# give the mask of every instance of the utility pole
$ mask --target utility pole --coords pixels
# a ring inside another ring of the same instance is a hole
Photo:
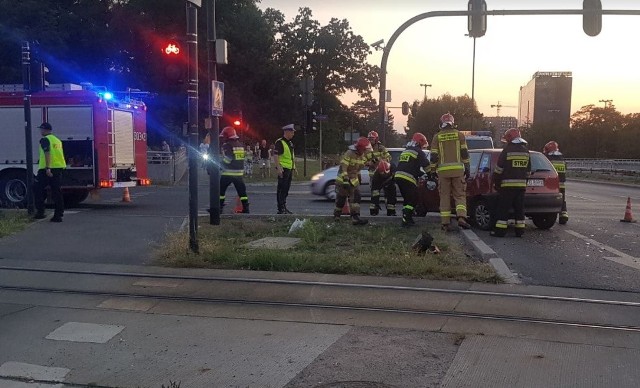
[[[31,105],[31,95],[32,91],[31,78],[31,50],[28,42],[23,42],[22,49],[22,63],[24,98],[25,139],[26,159],[26,194],[25,198],[27,207],[27,211],[29,215],[34,214],[33,187],[34,179],[33,175],[32,132]]]
[[[207,34],[208,81],[209,101],[209,116],[211,125],[208,132],[210,140],[209,150],[211,165],[208,169],[209,175],[209,210],[210,208],[209,223],[212,225],[220,225],[220,204],[219,200],[220,190],[220,172],[218,167],[220,158],[219,141],[219,117],[212,115],[212,108],[214,99],[212,82],[217,80],[217,62],[215,46],[216,42],[215,7],[216,0],[207,0],[206,6]]]
[[[607,108],[611,108],[613,100],[609,99],[603,99],[598,101],[604,103],[605,110]]]
[[[421,82],[420,86],[424,87],[424,99],[426,102],[427,98],[427,87],[431,87],[433,85],[429,84],[422,84]]]
[[[198,253],[199,249],[197,236],[198,222],[197,218],[198,202],[198,119],[198,61],[197,30],[197,9],[201,4],[201,0],[188,0],[186,5],[187,21],[187,29],[186,36],[188,52],[188,83],[187,90],[189,139],[188,156],[189,178],[189,247],[192,252]]]

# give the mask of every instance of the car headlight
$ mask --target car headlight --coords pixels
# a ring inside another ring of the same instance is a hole
[[[323,176],[324,178],[324,173],[319,173],[312,176],[311,181],[317,181],[321,179]]]

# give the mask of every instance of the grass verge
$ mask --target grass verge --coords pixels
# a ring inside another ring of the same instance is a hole
[[[199,237],[200,254],[194,254],[188,251],[188,232],[181,232],[170,234],[162,250],[158,252],[160,264],[169,266],[272,271],[393,276],[432,279],[489,282],[501,282],[490,264],[473,259],[459,234],[446,234],[438,230],[429,230],[442,253],[437,255],[430,254],[418,255],[410,249],[420,230],[416,228],[409,230],[402,229],[396,224],[378,223],[356,228],[346,219],[339,223],[325,218],[310,218],[303,228],[291,234],[287,234],[293,219],[269,217],[261,219],[222,219],[222,226],[211,226],[204,219],[200,222]],[[273,249],[249,249],[244,244],[264,237],[297,237],[302,240],[293,248],[287,250]]]
[[[31,221],[26,211],[18,210],[0,210],[0,238],[19,232],[25,229],[26,227]]]

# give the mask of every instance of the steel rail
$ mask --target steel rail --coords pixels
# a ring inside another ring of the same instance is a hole
[[[63,294],[116,297],[123,298],[148,299],[218,304],[249,305],[298,308],[310,308],[330,310],[386,313],[422,316],[437,316],[455,318],[465,318],[496,321],[502,321],[524,323],[531,323],[547,325],[609,330],[640,333],[640,326],[622,325],[613,325],[552,319],[546,319],[493,314],[470,313],[462,312],[397,308],[370,307],[364,306],[344,306],[333,304],[325,304],[267,301],[256,301],[240,299],[214,298],[187,296],[155,295],[94,291],[83,291],[64,289],[0,286],[0,290],[25,292]]]
[[[490,291],[449,289],[443,288],[407,286],[352,283],[328,282],[297,280],[250,278],[210,276],[193,276],[160,274],[113,272],[82,271],[76,270],[62,270],[0,266],[0,271],[12,271],[35,272],[54,273],[76,275],[104,276],[159,279],[179,280],[212,281],[239,283],[250,283],[284,285],[301,285],[319,287],[332,287],[379,290],[427,292],[450,294],[486,296],[558,301],[636,307],[640,307],[640,302],[612,300],[559,296],[530,294],[525,294]]]

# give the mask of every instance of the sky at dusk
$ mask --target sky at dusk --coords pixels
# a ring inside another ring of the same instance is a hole
[[[525,85],[536,71],[569,71],[573,72],[572,113],[589,104],[604,106],[599,100],[613,100],[613,105],[623,113],[640,113],[640,100],[637,96],[640,85],[640,53],[637,48],[640,37],[640,16],[603,15],[602,31],[597,37],[589,37],[582,30],[582,15],[539,15],[534,16],[488,16],[486,36],[476,39],[475,74],[475,98],[480,112],[487,116],[495,116],[497,112],[491,105],[502,104],[500,116],[517,116],[517,107],[520,87]],[[387,88],[392,92],[392,102],[387,106],[400,106],[403,101],[423,100],[425,89],[419,84],[432,84],[426,90],[427,96],[439,96],[447,92],[454,96],[472,94],[473,40],[467,36],[467,17],[458,16],[430,18],[416,22],[401,34],[391,49],[387,69]],[[260,9],[274,8],[283,12],[287,21],[292,21],[300,7],[309,7],[313,12],[313,17],[325,26],[331,18],[347,19],[354,33],[363,37],[370,44],[383,39],[387,42],[396,29],[409,19],[419,14],[432,11],[458,11],[467,9],[467,0],[260,0]],[[583,0],[486,0],[488,10],[543,9],[581,9]],[[603,10],[640,9],[640,0],[602,0]],[[396,131],[407,123],[398,109],[393,109]],[[369,58],[370,62],[379,66],[383,51],[373,51]],[[358,96],[346,95],[341,99],[348,104],[354,102]],[[378,88],[372,94],[378,100]]]

